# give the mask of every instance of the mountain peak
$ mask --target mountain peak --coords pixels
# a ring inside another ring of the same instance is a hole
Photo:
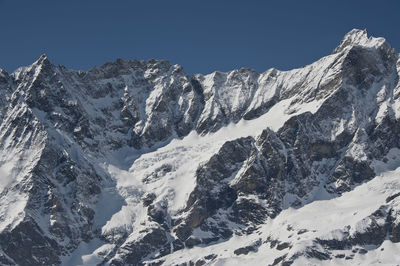
[[[48,58],[46,54],[42,54],[34,63],[36,65],[52,65],[52,64]]]
[[[366,29],[362,30],[358,29],[353,29],[345,35],[338,47],[335,48],[334,53],[340,52],[344,50],[348,47],[359,46],[370,47],[368,48],[378,47],[387,41],[385,39],[380,37],[379,38],[371,37],[373,36],[368,37],[368,34]]]

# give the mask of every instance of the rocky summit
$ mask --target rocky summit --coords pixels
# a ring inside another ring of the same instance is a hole
[[[10,74],[0,69],[0,265],[7,265],[279,265],[394,265],[400,261],[400,55],[382,38],[369,37],[365,30],[351,30],[331,54],[305,67],[288,71],[270,69],[262,73],[247,69],[188,76],[181,66],[164,61],[125,61],[120,59],[85,72],[72,70],[54,64],[44,55],[30,66],[20,68]]]

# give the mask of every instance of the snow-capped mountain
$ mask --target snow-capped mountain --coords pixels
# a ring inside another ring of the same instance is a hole
[[[10,74],[0,69],[0,265],[297,265],[342,265],[394,264],[400,261],[400,64],[399,54],[382,38],[367,37],[367,31],[351,30],[331,54],[310,65],[289,71],[270,69],[260,74],[250,68],[189,77],[179,65],[171,65],[166,61],[115,61],[85,72],[70,70],[52,63],[43,55],[30,66],[21,68]]]

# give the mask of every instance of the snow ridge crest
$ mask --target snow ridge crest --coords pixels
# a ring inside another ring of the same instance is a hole
[[[361,46],[371,48],[377,48],[386,43],[385,39],[381,37],[376,38],[372,36],[368,37],[368,33],[366,29],[362,30],[358,29],[353,29],[345,35],[339,46],[334,49],[333,53],[337,53],[354,46]]]

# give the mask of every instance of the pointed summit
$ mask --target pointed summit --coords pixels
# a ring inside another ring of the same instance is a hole
[[[32,69],[35,69],[35,75],[39,75],[39,73],[45,73],[49,74],[50,72],[54,72],[57,67],[57,66],[52,63],[48,58],[46,54],[43,54],[31,65]]]
[[[47,59],[47,55],[46,54],[42,54],[39,58],[38,60],[40,60],[43,59],[41,60]]]
[[[372,37],[368,37],[368,34],[366,29],[362,30],[358,29],[353,29],[345,35],[339,46],[334,49],[333,53],[341,52],[342,51],[349,47],[358,46],[362,46],[371,48],[374,47],[378,47],[385,43],[386,42],[384,38],[379,37],[379,38]]]
[[[46,54],[42,54],[35,62],[34,64],[39,64],[50,63],[50,62]]]

